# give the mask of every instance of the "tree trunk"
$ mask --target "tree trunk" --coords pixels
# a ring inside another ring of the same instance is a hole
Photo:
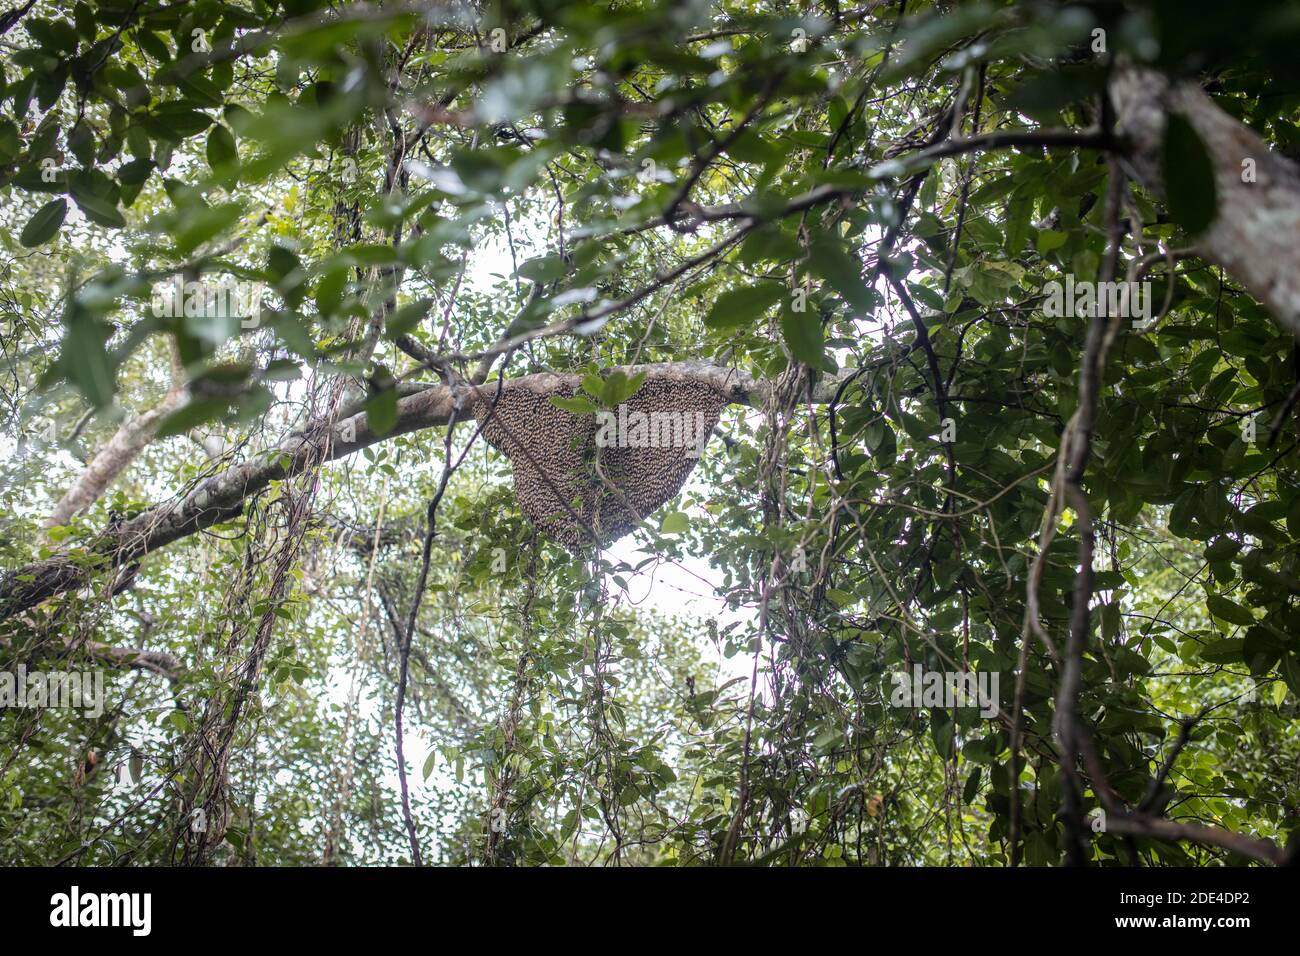
[[[99,450],[85,470],[54,507],[43,524],[47,528],[68,524],[75,515],[88,508],[103,495],[111,483],[144,449],[154,438],[163,419],[180,404],[184,392],[178,389],[172,389],[157,407],[127,419],[108,442]]]
[[[473,391],[491,399],[495,385],[480,386],[433,386],[399,399],[397,423],[390,431],[378,435],[371,429],[364,411],[333,424],[321,423],[291,436],[268,451],[207,479],[174,500],[157,505],[103,532],[87,546],[94,559],[75,561],[61,554],[17,569],[0,580],[0,620],[19,613],[55,595],[83,586],[95,571],[130,563],[151,551],[239,514],[244,500],[272,482],[297,471],[327,435],[330,445],[326,460],[337,459],[384,440],[447,423],[455,406],[461,419],[469,418]],[[703,362],[681,362],[638,366],[624,370],[709,384],[733,404],[760,404],[768,386],[744,372]],[[811,397],[814,402],[829,403],[843,381],[859,371],[850,369],[822,380]],[[560,378],[576,386],[581,376],[545,372],[515,380],[546,389]]]
[[[1217,194],[1217,213],[1211,225],[1195,242],[1193,250],[1204,259],[1220,265],[1271,311],[1280,325],[1300,336],[1300,169],[1289,160],[1273,152],[1255,132],[1219,108],[1197,85],[1186,81],[1173,82],[1152,70],[1131,67],[1120,69],[1111,84],[1111,97],[1116,109],[1119,133],[1130,141],[1129,167],[1135,178],[1152,191],[1163,194],[1163,142],[1168,115],[1177,114],[1186,119],[1205,144],[1213,164]]]

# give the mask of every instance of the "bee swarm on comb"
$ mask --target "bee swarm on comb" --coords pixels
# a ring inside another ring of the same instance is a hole
[[[638,524],[679,492],[718,421],[725,399],[710,385],[671,375],[650,376],[616,411],[580,415],[552,404],[551,397],[570,398],[578,391],[575,377],[555,375],[506,383],[494,405],[495,389],[485,388],[476,395],[472,410],[483,425],[483,437],[511,460],[516,494],[521,510],[538,530],[576,552],[592,545],[606,546],[631,532]]]

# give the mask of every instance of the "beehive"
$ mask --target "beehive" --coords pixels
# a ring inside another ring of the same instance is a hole
[[[480,422],[486,421],[482,435],[511,460],[517,500],[524,515],[543,533],[576,551],[597,544],[605,546],[624,536],[679,492],[698,460],[690,447],[675,445],[651,447],[597,445],[598,421],[594,414],[576,414],[553,405],[551,396],[573,397],[577,383],[557,375],[507,382],[493,410],[493,390],[475,398],[474,413]],[[701,446],[716,425],[725,401],[713,388],[698,382],[667,377],[651,377],[624,403],[626,414],[635,420],[635,413],[680,416],[703,428]],[[608,482],[601,482],[596,463]]]

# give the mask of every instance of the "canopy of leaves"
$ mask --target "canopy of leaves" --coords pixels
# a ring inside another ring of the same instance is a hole
[[[378,439],[354,455],[309,450],[215,523],[0,622],[0,668],[99,670],[106,675],[104,712],[0,707],[0,861],[7,863],[442,864],[1055,864],[1070,858],[1076,817],[1101,807],[1100,772],[1124,807],[1284,846],[1300,824],[1300,428],[1297,343],[1225,273],[1185,251],[1216,214],[1208,155],[1189,124],[1169,126],[1165,198],[1126,180],[1103,100],[1110,71],[1123,59],[1202,79],[1218,105],[1287,154],[1300,153],[1299,22],[1292,7],[1179,0],[817,3],[511,0],[478,4],[293,0],[41,0],[0,35],[0,293],[4,428],[0,438],[0,560],[16,579],[52,556],[90,565],[113,527],[155,506],[180,503],[209,475],[283,455],[284,440],[363,410]],[[422,387],[551,371],[579,375],[575,413],[616,406],[640,381],[612,367],[703,359],[759,381],[750,406],[732,405],[683,495],[643,523],[632,546],[575,556],[536,534],[518,512],[506,462],[484,446],[467,414],[450,429],[419,428],[400,399]],[[1146,283],[1151,322],[1119,327],[1101,369],[1082,484],[1090,514],[1064,495],[1063,440],[1078,412],[1089,319],[1047,313],[1048,283],[1127,277]],[[1085,833],[1087,860],[1162,865],[1243,861],[1219,844],[1103,832]],[[1063,758],[1057,728],[1083,546],[1094,541],[1076,704],[1096,762]],[[973,671],[997,683],[997,707],[894,705],[896,674]],[[42,527],[54,504],[133,421],[148,431],[110,488],[65,523]],[[704,598],[677,606],[677,584],[692,577]]]

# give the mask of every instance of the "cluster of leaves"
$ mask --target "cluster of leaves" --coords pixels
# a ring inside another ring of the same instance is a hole
[[[648,558],[574,557],[536,538],[515,509],[502,461],[477,450],[451,480],[412,657],[416,828],[439,863],[711,863],[732,839],[738,862],[842,864],[1059,862],[1065,849],[1054,721],[1059,663],[1025,627],[1033,591],[1043,628],[1063,645],[1076,577],[1077,527],[1067,510],[1032,584],[1062,432],[1076,409],[1084,320],[1043,314],[1046,282],[1097,279],[1106,248],[1106,160],[1080,145],[1032,145],[935,158],[924,149],[950,133],[1092,129],[1115,55],[1205,76],[1218,104],[1288,151],[1300,148],[1300,101],[1284,89],[1300,24],[1284,12],[1171,2],[875,4],[811,15],[784,3],[508,2],[459,7],[336,5],[300,0],[160,4],[41,2],[7,34],[0,103],[6,439],[49,417],[86,447],[109,441],[118,413],[151,407],[180,370],[188,398],[113,492],[70,528],[40,532],[41,510],[80,469],[76,443],[34,441],[0,471],[5,567],[91,547],[99,526],[270,446],[304,423],[296,376],[344,376],[380,434],[395,426],[399,383],[429,372],[394,347],[405,337],[455,363],[506,338],[536,336],[509,356],[508,375],[544,368],[587,375],[570,411],[617,406],[639,381],[602,367],[692,357],[735,366],[768,383],[804,367],[817,385],[852,367],[830,404],[789,408],[791,427],[733,408],[687,494],[639,536]],[[1189,258],[1151,266],[1152,302],[1169,305],[1153,328],[1123,331],[1106,366],[1085,484],[1099,533],[1095,609],[1079,704],[1111,783],[1126,803],[1285,842],[1299,824],[1300,564],[1295,344],[1227,275]],[[402,623],[413,596],[422,514],[444,460],[441,442],[406,433],[320,474],[319,518],[229,767],[232,819],[219,862],[296,864],[410,859],[395,792],[391,727]],[[221,609],[263,523],[239,519],[146,559],[128,590],[60,597],[0,634],[6,664],[76,647],[67,661],[95,667],[94,645],[157,648],[183,663],[175,684],[141,671],[114,677],[104,718],[0,711],[0,859],[169,862],[195,705],[232,680]],[[1129,187],[1124,261],[1184,246],[1214,210],[1195,133],[1171,127],[1168,204]],[[697,625],[636,605],[643,573],[707,557],[734,616]],[[891,675],[915,665],[998,676],[1000,712],[890,706]],[[216,311],[160,316],[148,307],[155,283],[178,276],[259,282],[268,292],[255,326]],[[1138,840],[1137,852],[1151,864],[1232,859],[1202,846]],[[142,792],[83,769],[90,753],[106,769],[141,762]],[[497,284],[466,279],[490,248],[512,264]],[[1197,718],[1171,774],[1149,795],[1184,718]],[[781,473],[776,511],[764,506],[774,434]],[[1095,860],[1123,860],[1124,844],[1097,834]],[[274,486],[248,505],[263,517],[277,506]],[[221,437],[211,460],[184,437]],[[1012,711],[1023,712],[1024,739],[1012,754]]]

